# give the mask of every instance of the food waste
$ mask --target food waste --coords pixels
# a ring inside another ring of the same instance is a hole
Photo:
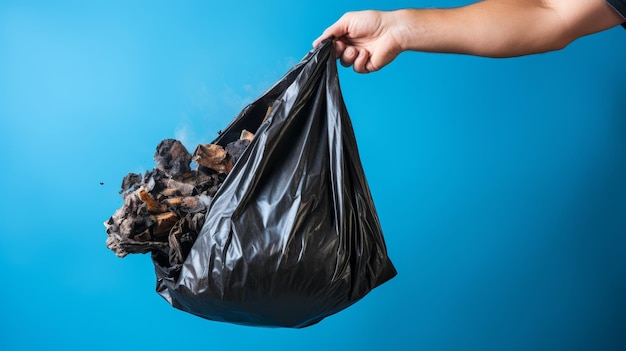
[[[151,253],[167,257],[171,266],[183,263],[204,224],[206,213],[215,195],[228,174],[255,136],[244,129],[239,139],[223,147],[216,144],[199,144],[191,155],[180,141],[166,138],[158,144],[154,157],[156,166],[143,174],[129,173],[123,179],[120,193],[123,198],[123,205],[104,223],[107,235],[106,246],[121,258],[129,254],[153,252]],[[195,165],[194,170],[191,166],[192,160]]]

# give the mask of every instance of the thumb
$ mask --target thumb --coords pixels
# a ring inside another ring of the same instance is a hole
[[[335,38],[339,38],[343,36],[348,33],[346,21],[344,20],[344,16],[342,18],[326,29],[313,43],[313,47],[317,47],[320,43],[326,39],[334,37]]]

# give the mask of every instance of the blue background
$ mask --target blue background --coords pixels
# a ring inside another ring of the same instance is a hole
[[[211,140],[230,120],[310,50],[312,41],[345,11],[370,8],[381,9],[462,5],[467,1],[228,1],[216,3],[205,1],[66,1],[0,1],[0,141],[1,177],[0,264],[3,282],[0,291],[0,348],[4,350],[57,349],[266,350],[626,350],[626,166],[625,31],[620,27],[578,40],[560,52],[510,59],[492,59],[446,54],[405,53],[382,71],[365,76],[340,68],[340,80],[391,257],[400,274],[350,308],[304,330],[254,328],[207,321],[173,309],[154,292],[153,265],[145,254],[119,259],[105,247],[104,221],[123,203],[118,191],[123,175],[153,168],[152,153],[160,139],[178,137],[190,148]]]

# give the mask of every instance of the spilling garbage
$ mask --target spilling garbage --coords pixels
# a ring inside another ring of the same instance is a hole
[[[156,164],[155,168],[143,174],[129,173],[123,178],[121,192],[125,203],[105,224],[108,237],[105,245],[120,257],[135,253],[145,253],[157,251],[168,256],[171,265],[182,263],[196,239],[203,224],[206,212],[217,191],[236,161],[254,137],[251,133],[243,129],[240,139],[230,143],[224,148],[216,144],[199,144],[192,156],[180,141],[173,139],[162,140],[157,147],[154,157]],[[192,161],[196,164],[196,169],[191,168]]]

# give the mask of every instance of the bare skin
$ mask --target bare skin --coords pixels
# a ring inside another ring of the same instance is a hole
[[[603,0],[485,0],[462,7],[446,9],[407,9],[392,11],[363,11],[346,13],[335,23],[326,29],[313,43],[315,47],[325,39],[334,37],[336,56],[345,67],[352,66],[357,73],[368,73],[382,69],[404,51],[418,51],[465,54],[490,57],[512,57],[560,50],[579,37],[603,31],[626,21]]]

